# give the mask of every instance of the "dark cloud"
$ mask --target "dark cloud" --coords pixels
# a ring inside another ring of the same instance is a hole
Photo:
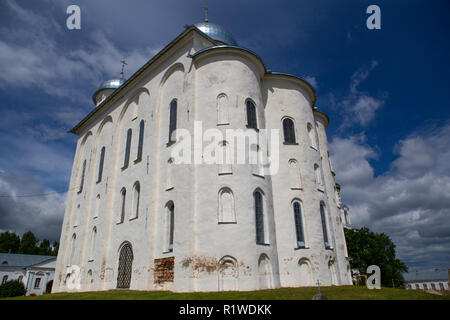
[[[59,241],[65,204],[65,193],[60,194],[50,189],[43,187],[41,183],[29,176],[21,175],[11,175],[0,171],[0,231],[10,230],[22,234],[27,231],[31,231],[41,240],[45,238],[54,241]],[[23,195],[34,195],[29,198]]]

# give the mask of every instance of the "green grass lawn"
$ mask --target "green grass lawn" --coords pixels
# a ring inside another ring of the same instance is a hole
[[[18,297],[9,299],[40,300],[228,300],[232,299],[237,300],[311,300],[313,296],[318,292],[316,287],[308,287],[306,288],[285,288],[269,290],[234,292],[208,292],[186,293],[178,293],[167,291],[139,291],[115,290],[94,292],[72,293],[61,293],[49,294],[33,297]],[[364,286],[335,286],[321,288],[321,292],[325,294],[329,300],[437,300],[450,300],[450,295],[443,296],[411,290],[387,288],[369,290]]]

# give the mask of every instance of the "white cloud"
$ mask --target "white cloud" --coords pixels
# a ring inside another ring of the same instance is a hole
[[[341,184],[343,201],[349,205],[352,222],[358,227],[367,226],[374,231],[387,233],[396,242],[398,256],[415,270],[430,265],[440,268],[446,268],[450,259],[448,244],[450,240],[450,172],[448,164],[444,169],[438,164],[450,161],[448,142],[450,138],[450,122],[440,128],[426,132],[417,132],[398,143],[393,152],[399,156],[392,162],[391,169],[381,175],[375,176],[373,167],[370,162],[377,159],[377,152],[367,144],[363,136],[353,136],[346,139],[335,137],[330,144],[330,152],[337,181]]]
[[[35,86],[49,94],[69,98],[75,101],[89,102],[81,88],[87,82],[94,88],[102,82],[106,77],[119,76],[120,70],[120,60],[126,59],[128,64],[126,74],[131,75],[157,52],[163,46],[126,49],[120,49],[100,31],[86,32],[85,39],[79,46],[74,46],[63,32],[60,25],[55,22],[52,17],[23,8],[14,2],[8,0],[6,8],[16,19],[15,24],[7,27],[0,28],[0,71],[0,85],[4,87],[9,85],[26,87]]]
[[[375,117],[376,112],[384,103],[386,97],[375,97],[366,92],[360,90],[359,87],[369,76],[370,72],[380,64],[376,60],[371,62],[370,67],[363,66],[353,73],[350,80],[349,93],[340,104],[342,111],[344,114],[344,119],[341,126],[341,129],[352,126],[353,124],[357,124],[363,127],[367,126]]]

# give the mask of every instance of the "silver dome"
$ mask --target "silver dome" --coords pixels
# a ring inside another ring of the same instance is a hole
[[[120,78],[113,78],[102,82],[102,83],[93,95],[93,99],[94,103],[96,102],[95,99],[96,95],[101,91],[107,89],[116,89],[120,87],[125,81],[124,79]]]
[[[231,33],[230,33],[222,27],[216,24],[208,22],[201,22],[194,25],[196,27],[211,38],[217,41],[219,41],[225,44],[232,45],[236,46],[237,44],[236,40],[234,38]]]
[[[105,89],[116,89],[120,87],[125,81],[124,79],[118,78],[114,78],[105,81],[100,85],[97,91]]]

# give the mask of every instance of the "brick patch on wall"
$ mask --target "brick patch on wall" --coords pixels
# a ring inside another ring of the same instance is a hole
[[[154,283],[156,283],[160,284],[166,282],[173,282],[174,278],[174,257],[166,257],[168,258],[155,259],[154,262]]]

